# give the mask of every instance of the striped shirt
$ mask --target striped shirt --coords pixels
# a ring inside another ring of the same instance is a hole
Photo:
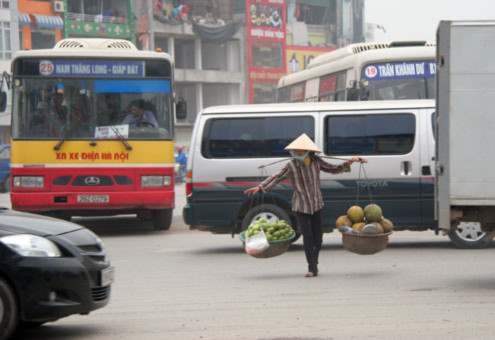
[[[312,215],[317,211],[321,209],[324,205],[320,188],[320,170],[329,173],[335,174],[345,172],[350,172],[350,167],[345,163],[338,165],[333,165],[323,160],[315,155],[311,155],[311,163],[308,167],[302,162],[296,159],[292,159],[286,166],[277,173],[268,178],[263,182],[259,186],[264,194],[284,180],[289,180],[293,187],[292,210]]]

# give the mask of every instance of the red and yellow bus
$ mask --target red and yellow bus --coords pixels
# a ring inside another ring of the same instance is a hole
[[[66,39],[60,41],[53,49],[24,51],[17,52],[12,62],[12,115],[11,200],[13,209],[62,217],[128,214],[151,218],[155,229],[163,230],[170,227],[174,205],[174,121],[185,117],[185,102],[175,97],[173,60],[167,53],[140,51],[129,41],[102,39]]]

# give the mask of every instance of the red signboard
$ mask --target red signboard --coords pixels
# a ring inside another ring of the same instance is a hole
[[[286,55],[286,11],[285,0],[246,0],[247,36],[248,57],[249,91],[249,103],[257,103],[270,101],[270,88],[273,90],[273,97],[271,101],[275,101],[275,93],[276,85],[281,77],[285,75]]]

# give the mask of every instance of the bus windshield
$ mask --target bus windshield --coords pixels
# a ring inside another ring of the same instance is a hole
[[[435,83],[436,65],[434,61],[410,61],[408,62],[399,62],[372,64],[363,67],[362,72],[362,77],[367,92],[366,99],[371,100],[393,100],[416,99],[435,99]]]
[[[127,138],[131,140],[142,139],[172,139],[172,116],[170,90],[170,81],[161,79],[151,80],[133,79],[43,78],[23,77],[16,80],[14,89],[15,93],[13,111],[12,138],[17,139],[56,140]]]

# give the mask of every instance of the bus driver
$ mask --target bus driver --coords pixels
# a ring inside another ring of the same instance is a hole
[[[144,100],[141,99],[131,104],[131,109],[130,107],[131,113],[127,114],[121,124],[128,124],[131,126],[147,126],[158,127],[158,123],[154,115],[151,111],[144,110]]]

